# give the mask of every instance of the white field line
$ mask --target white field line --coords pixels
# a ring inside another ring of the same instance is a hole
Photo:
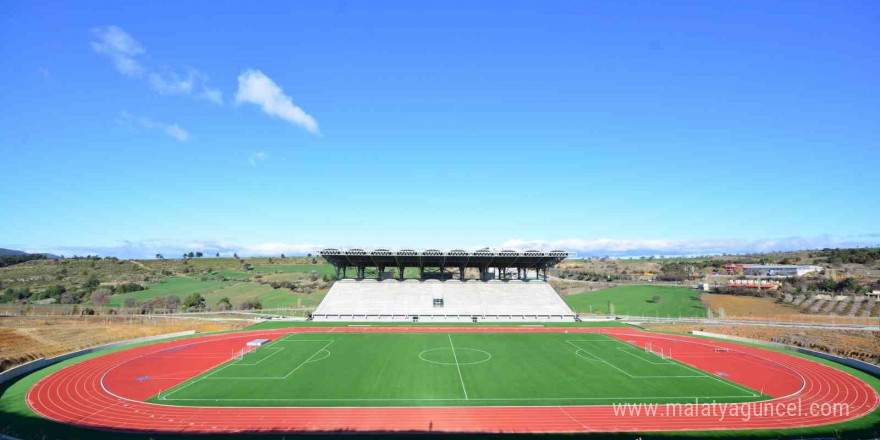
[[[453,354],[455,362],[457,368],[465,398],[465,400],[468,400],[468,395],[464,383],[459,363],[458,362],[456,353],[451,338],[451,334],[447,334]]]
[[[241,380],[245,379],[250,380],[281,380],[286,379],[304,365],[312,360],[318,353],[330,351],[325,349],[335,341],[333,340],[309,340],[301,342],[328,342],[326,344],[316,351],[308,358],[285,375],[280,377],[276,376],[271,377],[263,376],[239,376],[209,377],[205,377],[202,379],[219,380]],[[300,342],[299,340],[290,340],[289,342]]]
[[[697,369],[685,364],[681,363],[680,365],[686,368],[699,373],[703,374],[707,377],[729,386],[748,393],[752,396],[757,397],[758,395],[753,391],[729,381],[723,379],[713,374],[710,374]]]
[[[243,363],[239,362],[235,364],[238,366],[254,366],[260,364],[260,363],[284,350],[284,347],[266,347],[263,349],[270,350],[275,350],[274,352],[253,363]],[[245,353],[246,356],[256,351],[250,351],[252,352]]]
[[[567,340],[565,342],[586,353],[609,366],[617,370],[631,378],[638,379],[673,378],[707,378],[705,374],[697,376],[689,375],[671,375],[643,376],[635,376],[622,369],[587,350]]]
[[[204,380],[230,366],[235,365],[239,362],[239,359],[235,359],[216,369],[199,378],[192,381],[184,384],[167,392],[165,396],[160,397],[161,400],[165,400],[168,396],[176,393],[202,380]],[[272,342],[277,342],[281,341],[295,333],[289,333]],[[268,347],[271,343],[264,346]]]
[[[755,397],[759,396],[755,392],[746,388],[736,384],[730,381],[725,380],[713,374],[700,370],[671,358],[671,362],[691,371],[698,373],[703,377],[712,379],[726,385],[747,393],[751,396]],[[692,377],[691,375],[686,377]],[[656,355],[651,351],[652,354]],[[620,342],[626,344],[628,343]]]
[[[627,351],[632,347],[616,347],[617,349],[624,353],[632,356],[647,363],[654,365],[675,365],[675,363],[668,360],[664,360],[663,362],[655,362],[644,358],[634,353]]]

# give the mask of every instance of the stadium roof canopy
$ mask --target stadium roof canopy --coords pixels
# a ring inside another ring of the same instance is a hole
[[[394,251],[386,249],[377,249],[369,251],[355,248],[346,250],[336,249],[324,249],[318,254],[336,267],[375,267],[380,268],[431,267],[478,268],[482,269],[494,268],[545,269],[559,263],[565,259],[574,256],[574,254],[559,250],[545,252],[534,250],[521,251],[513,250],[496,251],[487,249],[474,251],[457,250],[445,251],[431,249],[420,251],[405,249]]]

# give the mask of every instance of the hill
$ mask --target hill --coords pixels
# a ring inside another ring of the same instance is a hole
[[[27,255],[27,253],[22,251],[8,249],[0,248],[0,256],[9,255]]]

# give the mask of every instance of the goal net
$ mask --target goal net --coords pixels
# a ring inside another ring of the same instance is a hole
[[[664,347],[654,347],[649,341],[645,346],[646,353],[650,353],[655,355],[663,359],[667,359],[671,354],[671,349],[664,349]]]

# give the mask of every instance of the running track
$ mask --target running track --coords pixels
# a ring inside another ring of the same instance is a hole
[[[551,432],[727,430],[742,429],[776,429],[823,425],[853,419],[870,413],[878,406],[879,394],[866,383],[847,373],[810,360],[758,348],[689,337],[654,334],[627,328],[588,328],[464,327],[444,328],[360,327],[326,328],[293,328],[212,335],[153,344],[109,354],[75,364],[42,379],[27,392],[27,403],[33,411],[54,421],[92,428],[128,431],[170,432],[313,432],[346,431],[384,432],[401,431],[546,433]],[[798,404],[804,413],[795,417],[754,413],[748,421],[740,417],[727,417],[720,422],[718,415],[649,417],[615,415],[611,406],[399,407],[362,407],[354,408],[290,407],[186,407],[152,404],[143,400],[229,360],[231,352],[257,337],[275,338],[294,332],[564,332],[573,333],[602,333],[639,346],[646,344],[669,351],[676,360],[770,395],[772,404]],[[813,404],[845,403],[849,405],[849,416],[810,414],[808,408]],[[727,347],[729,352],[717,352],[715,347]]]

